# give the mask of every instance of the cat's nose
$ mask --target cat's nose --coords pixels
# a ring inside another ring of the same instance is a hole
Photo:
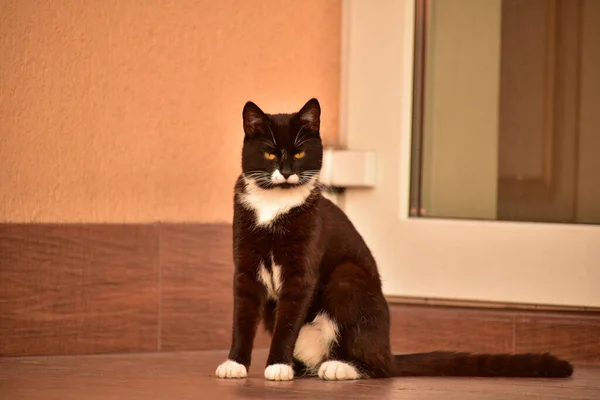
[[[280,171],[281,175],[287,180],[292,174],[292,171],[290,167],[284,166]]]

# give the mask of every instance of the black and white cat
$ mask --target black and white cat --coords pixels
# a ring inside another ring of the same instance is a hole
[[[318,179],[322,161],[323,149],[320,137],[320,105],[316,99],[310,99],[297,114],[266,114],[250,101],[243,108],[244,141],[242,155],[242,173],[235,186],[233,232],[235,272],[234,279],[234,315],[232,344],[228,359],[217,368],[216,375],[221,378],[245,378],[250,365],[254,338],[261,319],[272,339],[264,375],[267,380],[288,381],[299,375],[315,375],[326,380],[340,380],[402,376],[493,376],[516,377],[569,377],[573,370],[570,363],[548,354],[493,355],[447,352],[395,355],[390,352],[388,306],[382,292],[380,278],[375,260],[363,239],[343,212],[331,202],[322,196]]]

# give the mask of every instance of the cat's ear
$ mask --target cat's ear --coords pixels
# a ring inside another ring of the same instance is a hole
[[[262,110],[254,103],[249,100],[245,105],[242,112],[243,120],[243,125],[244,131],[247,136],[251,137],[264,132],[264,127],[266,122],[266,116]]]
[[[320,126],[320,120],[321,110],[319,102],[316,98],[312,98],[307,102],[297,114],[297,117],[302,125],[319,134]]]

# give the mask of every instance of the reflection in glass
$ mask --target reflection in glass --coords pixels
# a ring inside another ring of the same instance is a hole
[[[415,86],[415,118],[413,144],[413,177],[411,199],[411,215],[427,217],[600,224],[600,23],[600,0],[432,0],[418,2]]]

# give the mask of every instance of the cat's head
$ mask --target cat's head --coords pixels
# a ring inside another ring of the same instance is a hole
[[[261,189],[271,189],[275,188],[288,189],[308,184],[314,184],[321,169],[323,152],[323,148],[320,136],[320,116],[321,110],[318,100],[313,98],[306,103],[298,112],[291,114],[265,114],[254,102],[247,102],[243,110],[243,124],[245,135],[242,154],[242,169],[245,178],[254,181]]]

